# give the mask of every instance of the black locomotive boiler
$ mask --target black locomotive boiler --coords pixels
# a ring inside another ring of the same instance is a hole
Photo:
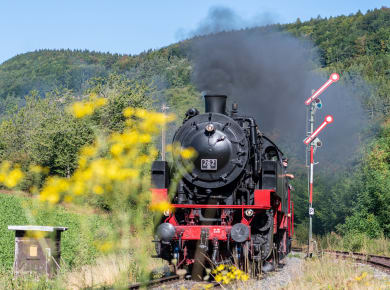
[[[173,142],[184,148],[190,147],[196,150],[197,154],[191,171],[186,173],[178,183],[174,196],[171,201],[173,210],[165,212],[162,221],[157,227],[155,240],[157,256],[170,262],[177,268],[187,268],[194,278],[201,278],[203,266],[209,263],[216,265],[222,263],[236,263],[243,269],[249,271],[270,270],[278,261],[290,251],[293,232],[293,208],[290,189],[283,163],[283,154],[275,144],[260,131],[254,118],[239,113],[237,104],[233,104],[230,114],[226,112],[226,95],[205,95],[205,113],[201,115],[197,109],[189,109],[183,122],[174,135]],[[174,162],[155,161],[152,166],[153,197],[160,200],[168,197],[168,188],[175,171],[182,161],[180,156],[173,156]]]

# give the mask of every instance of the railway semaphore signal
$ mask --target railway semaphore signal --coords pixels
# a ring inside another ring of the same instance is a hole
[[[327,81],[308,98],[305,102],[306,105],[310,105],[314,100],[318,98],[319,95],[325,91],[331,84],[336,82],[338,81],[340,77],[339,74],[335,73],[332,73]]]
[[[318,135],[327,125],[333,122],[333,120],[334,120],[332,115],[329,115],[325,117],[325,119],[321,125],[308,137],[304,140],[304,143],[307,145],[309,145]]]
[[[322,108],[322,103],[319,97],[330,85],[338,81],[340,78],[339,74],[335,73],[332,73],[327,81],[317,90],[313,90],[311,96],[305,101],[305,105],[307,105],[307,118],[306,122],[307,126],[306,131],[306,139],[304,140],[304,144],[307,145],[306,156],[306,165],[308,168],[308,187],[309,209],[309,228],[308,251],[308,256],[311,256],[313,251],[312,246],[312,217],[314,214],[314,208],[312,207],[313,187],[313,180],[314,172],[313,174],[314,162],[314,155],[316,148],[322,146],[322,142],[317,137],[322,130],[329,124],[333,122],[333,116],[329,115],[325,117],[325,119],[321,125],[314,131],[314,120],[315,114],[317,110]],[[310,160],[308,157],[308,152],[310,155]],[[310,164],[307,164],[309,160]]]

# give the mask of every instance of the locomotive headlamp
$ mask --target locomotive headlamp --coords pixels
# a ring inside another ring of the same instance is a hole
[[[249,232],[249,227],[245,225],[242,223],[236,223],[231,229],[231,238],[236,242],[240,242],[240,243],[245,241],[248,239],[250,231]]]
[[[245,211],[245,215],[249,217],[253,216],[254,212],[252,209],[248,209],[246,210]]]
[[[210,123],[206,125],[205,130],[210,133],[214,131],[215,129],[213,124],[211,123]]]
[[[159,225],[157,229],[157,235],[159,238],[160,239],[164,241],[169,241],[173,239],[176,233],[176,230],[174,226],[170,223],[163,223]]]

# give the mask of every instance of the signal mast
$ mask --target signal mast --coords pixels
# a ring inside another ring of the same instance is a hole
[[[307,255],[311,257],[313,252],[312,229],[312,217],[314,214],[314,209],[312,206],[313,186],[314,166],[314,154],[317,148],[322,146],[321,140],[317,137],[322,130],[329,124],[333,122],[333,115],[327,115],[321,125],[314,131],[315,114],[317,110],[322,108],[322,103],[319,97],[331,84],[337,82],[340,78],[337,73],[332,73],[329,78],[320,88],[315,91],[313,90],[311,96],[305,101],[305,105],[307,105],[306,134],[306,138],[303,143],[307,146],[306,155],[306,166],[308,169],[308,187],[309,209],[309,228],[308,247],[308,251]]]

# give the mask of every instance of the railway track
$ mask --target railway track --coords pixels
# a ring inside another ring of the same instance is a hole
[[[368,264],[373,266],[379,268],[384,271],[390,273],[390,257],[375,255],[366,254],[353,252],[335,251],[330,251],[326,250],[322,252],[333,255],[337,257],[348,258],[352,258],[353,260]]]
[[[178,281],[181,279],[181,276],[177,275],[172,275],[170,276],[161,278],[148,281],[149,282],[141,283],[137,283],[130,285],[128,289],[133,289],[148,288],[155,287],[161,285]]]
[[[354,252],[338,251],[324,250],[320,252],[323,254],[327,254],[346,259],[349,258],[359,262],[368,264],[372,266],[380,269],[385,272],[390,273],[390,257],[376,255],[372,255]],[[181,281],[185,284],[185,281],[182,276],[176,275],[166,277],[162,278],[153,280],[143,283],[137,283],[129,286],[129,289],[154,288],[161,286],[167,289],[177,283]],[[210,282],[203,285],[209,285],[208,288],[219,288],[220,284],[216,282]],[[291,251],[300,252],[304,252],[303,248],[294,247]]]
[[[375,267],[379,268],[384,271],[390,273],[390,257],[360,253],[355,252],[339,251],[327,250],[323,250],[320,252],[327,254],[333,255],[337,257],[346,258],[350,258],[356,261],[357,261],[371,265]],[[304,250],[303,248],[295,247],[296,248],[292,248],[292,251],[301,252],[305,251]]]
[[[137,283],[130,285],[128,289],[140,289],[144,288],[148,289],[152,288],[156,288],[160,286],[165,288],[171,286],[174,286],[174,284],[181,281],[184,283],[190,280],[184,280],[183,276],[176,275],[172,275],[167,277],[151,280],[147,282],[143,283]],[[203,282],[199,282],[199,287],[201,283],[203,285],[208,285],[207,289],[214,288],[219,288],[220,284],[216,282],[211,282],[205,283]]]

